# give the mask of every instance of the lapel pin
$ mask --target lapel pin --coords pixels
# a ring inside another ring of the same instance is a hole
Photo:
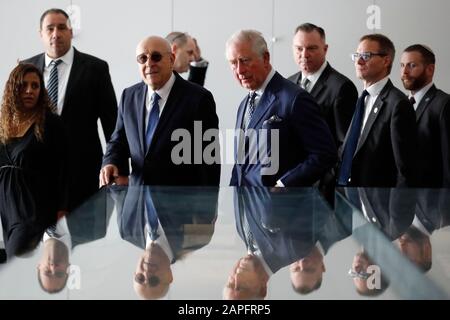
[[[375,107],[373,112],[376,114],[378,112],[378,108],[376,107]]]

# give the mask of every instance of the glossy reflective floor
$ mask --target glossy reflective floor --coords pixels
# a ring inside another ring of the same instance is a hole
[[[0,299],[232,299],[245,298],[302,300],[307,299],[449,299],[450,292],[450,190],[378,189],[344,189],[336,191],[334,211],[315,189],[219,188],[113,187],[102,190],[77,210],[45,230],[30,232],[25,216],[14,218],[3,216],[2,258],[8,260],[0,264]]]

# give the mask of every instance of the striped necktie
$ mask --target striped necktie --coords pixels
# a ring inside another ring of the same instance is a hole
[[[58,101],[58,65],[63,61],[61,60],[53,60],[50,64],[51,68],[49,80],[47,86],[48,95],[51,101],[55,107],[57,107]]]
[[[305,78],[302,79],[301,82],[300,86],[305,90],[309,92],[308,89],[309,83],[310,85],[310,81],[309,79],[305,77]]]
[[[250,123],[252,117],[255,110],[255,101],[257,94],[256,92],[250,92],[249,95],[244,122],[244,129],[245,131],[248,127]]]

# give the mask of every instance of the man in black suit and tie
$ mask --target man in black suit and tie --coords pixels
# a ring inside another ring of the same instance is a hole
[[[329,129],[324,120],[321,116],[317,105],[308,93],[283,77],[273,69],[270,63],[270,55],[265,41],[261,33],[253,30],[241,30],[230,37],[226,45],[226,55],[234,75],[240,85],[249,91],[249,95],[240,104],[237,115],[236,128],[238,132],[235,147],[235,165],[232,172],[231,185],[240,186],[310,186],[321,178],[325,172],[334,166],[336,161],[336,147]]]
[[[363,82],[365,90],[358,100],[352,122],[339,152],[340,159],[337,183],[342,186],[380,187],[405,187],[414,186],[415,182],[416,136],[416,124],[414,110],[407,98],[401,91],[394,87],[389,77],[395,54],[395,49],[392,41],[382,34],[370,34],[362,37],[356,53],[352,54],[352,58],[355,64],[356,74]]]
[[[437,88],[433,82],[433,77],[435,69],[435,56],[431,49],[424,45],[416,44],[410,46],[405,49],[401,57],[401,79],[405,88],[410,91],[409,98],[415,108],[418,134],[418,150],[417,155],[419,172],[418,175],[418,186],[426,188],[450,188],[450,95]]]
[[[211,145],[203,141],[203,133],[209,129],[215,129],[212,138],[216,146],[218,146],[218,119],[212,94],[204,88],[183,79],[173,70],[175,58],[168,41],[160,37],[152,36],[146,38],[139,43],[136,50],[137,61],[143,81],[128,88],[123,91],[115,130],[107,146],[100,175],[101,185],[112,183],[117,177],[128,174],[128,160],[131,156],[132,171],[130,184],[163,185],[218,185],[220,180],[219,147],[209,153],[204,150]]]
[[[201,52],[196,39],[191,37],[189,34],[175,31],[168,34],[166,38],[171,44],[172,51],[175,55],[174,70],[178,73],[183,73],[189,71],[188,80],[202,86],[203,87],[209,62],[201,57]]]
[[[66,12],[60,9],[49,9],[42,14],[40,21],[40,35],[46,49],[45,53],[40,54],[24,61],[36,65],[43,73],[49,95],[56,107],[67,130],[69,150],[69,202],[68,209],[73,210],[99,189],[98,172],[100,168],[103,153],[98,132],[97,122],[100,118],[106,141],[108,141],[113,131],[117,115],[117,103],[109,72],[108,64],[104,61],[92,56],[80,52],[71,45],[72,31],[69,18]]]
[[[295,34],[293,40],[293,53],[294,59],[301,70],[288,78],[288,79],[297,84],[310,93],[319,105],[322,114],[325,118],[335,140],[337,147],[342,145],[344,138],[350,124],[354,111],[358,95],[357,90],[352,81],[337,71],[326,61],[326,57],[328,46],[326,43],[325,32],[322,28],[311,23],[304,23],[296,28]]]

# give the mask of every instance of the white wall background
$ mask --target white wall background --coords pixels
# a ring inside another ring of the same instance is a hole
[[[24,59],[43,51],[38,31],[40,14],[51,6],[65,9],[72,4],[81,8],[81,30],[72,43],[80,50],[98,56],[108,62],[116,94],[119,99],[123,89],[140,80],[134,55],[136,44],[143,38],[151,34],[164,36],[174,30],[188,32],[198,39],[203,54],[210,62],[205,85],[215,96],[221,129],[234,128],[236,109],[245,92],[234,80],[224,55],[224,43],[234,31],[243,28],[253,28],[262,32],[269,44],[274,68],[287,77],[298,70],[292,59],[291,41],[295,27],[302,22],[312,22],[325,28],[329,47],[328,58],[331,64],[354,81],[361,90],[361,82],[355,78],[353,64],[348,55],[355,51],[359,38],[364,34],[376,31],[388,35],[396,45],[398,62],[401,51],[407,46],[414,43],[425,43],[435,50],[437,60],[436,85],[450,93],[450,78],[445,75],[450,68],[450,46],[448,41],[443,41],[450,24],[447,16],[450,11],[450,2],[443,0],[420,1],[416,0],[319,0],[315,1],[299,0],[229,0],[225,1],[209,0],[130,0],[126,1],[88,0],[0,0],[0,41],[1,45],[0,88],[2,92],[9,73],[19,59]],[[368,7],[377,5],[380,9],[378,18],[380,29],[369,29],[367,23],[374,20],[372,12],[367,13]],[[391,77],[395,85],[402,88],[399,78],[399,62],[395,63]],[[230,177],[231,165],[224,165],[222,172],[222,185],[227,185]]]

